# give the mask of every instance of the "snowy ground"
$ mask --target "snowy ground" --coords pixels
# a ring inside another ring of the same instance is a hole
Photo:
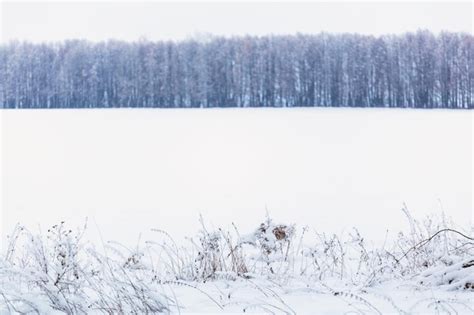
[[[36,229],[39,223],[43,229],[62,220],[77,226],[88,216],[90,238],[98,240],[98,228],[104,238],[132,244],[151,228],[165,229],[177,239],[195,234],[199,214],[216,227],[234,222],[244,231],[251,229],[255,221],[263,219],[267,210],[276,220],[310,226],[321,231],[339,233],[356,226],[372,239],[384,240],[387,229],[396,232],[406,225],[400,209],[405,202],[417,216],[444,211],[460,224],[467,224],[472,218],[472,111],[294,108],[284,109],[128,110],[10,110],[1,112],[2,202],[3,232],[11,231],[17,221]]]
[[[336,295],[328,293],[326,288],[317,289],[317,283],[313,288],[301,283],[284,287],[265,281],[249,284],[248,282],[230,283],[221,281],[216,283],[206,283],[197,287],[210,294],[226,306],[224,312],[233,313],[242,312],[275,313],[280,314],[286,313],[307,314],[405,314],[449,314],[472,314],[474,310],[474,300],[472,292],[447,292],[443,290],[420,288],[416,285],[399,282],[394,282],[367,289],[365,293],[355,292],[351,295]],[[216,304],[203,294],[198,294],[193,288],[174,287],[175,293],[182,304],[184,313],[217,313],[222,311]],[[344,288],[348,293],[351,289]]]
[[[474,240],[472,232],[451,230],[449,221],[433,217],[423,220],[415,219],[406,211],[408,229],[399,234],[396,242],[378,247],[370,246],[363,236],[354,231],[347,235],[327,235],[308,230],[298,230],[293,226],[276,224],[269,220],[263,222],[252,233],[243,235],[235,231],[215,230],[205,227],[184,247],[178,246],[166,232],[156,230],[154,239],[144,240],[135,247],[127,247],[114,242],[92,244],[82,240],[83,231],[70,228],[64,224],[55,225],[41,236],[19,227],[11,236],[9,246],[0,256],[0,314],[21,313],[59,314],[94,313],[132,313],[136,314],[161,312],[210,314],[219,313],[330,314],[472,314],[474,310]],[[305,235],[309,242],[302,241]]]
[[[310,109],[113,110],[29,110],[1,112],[2,218],[3,249],[0,255],[0,293],[7,295],[10,302],[19,293],[22,298],[17,307],[38,307],[45,313],[74,306],[99,309],[114,299],[97,299],[97,292],[118,292],[117,301],[124,301],[126,310],[141,310],[143,300],[132,293],[138,288],[159,302],[165,296],[174,302],[168,305],[172,312],[192,313],[231,312],[350,314],[415,314],[448,313],[471,314],[474,308],[472,294],[474,259],[472,241],[449,230],[421,247],[415,246],[442,228],[452,228],[472,236],[472,112],[439,110]],[[282,240],[274,226],[259,236],[257,228],[268,212],[277,223],[296,224],[294,235],[288,231]],[[17,221],[29,228],[21,231],[13,251],[6,246],[5,235],[12,232]],[[68,229],[83,225],[86,216],[89,222],[81,245]],[[198,219],[201,213],[206,227],[206,233],[195,235],[203,228]],[[0,313],[8,313],[9,304],[0,304]],[[309,226],[304,240],[299,238],[305,226]],[[166,230],[176,243],[170,242],[169,235],[151,228]],[[363,236],[356,235],[352,227],[357,227]],[[53,228],[61,219],[67,223]],[[194,244],[184,236],[193,236]]]

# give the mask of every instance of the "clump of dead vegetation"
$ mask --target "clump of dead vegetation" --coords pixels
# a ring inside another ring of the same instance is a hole
[[[153,278],[153,271],[145,266],[140,266],[141,253],[126,253],[110,246],[101,253],[82,240],[86,226],[76,231],[66,228],[65,221],[61,223],[52,227],[44,234],[34,234],[24,227],[18,226],[10,236],[10,242],[5,254],[0,261],[0,309],[9,313],[32,314],[50,314],[58,311],[69,314],[98,312],[109,313],[145,313],[168,312],[175,304],[174,300],[163,293],[162,285]]]

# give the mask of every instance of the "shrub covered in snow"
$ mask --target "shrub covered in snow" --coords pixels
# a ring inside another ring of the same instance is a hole
[[[138,268],[140,255],[135,254],[127,256],[119,250],[110,246],[105,254],[101,254],[91,246],[87,248],[82,238],[85,228],[74,232],[66,228],[64,222],[50,228],[45,235],[36,235],[21,227],[17,227],[10,238],[11,241],[6,254],[0,261],[0,303],[7,312],[49,314],[57,311],[69,314],[86,313],[98,311],[106,313],[143,313],[168,311],[174,303],[172,299],[163,294],[160,282],[153,277],[153,271],[148,268]]]

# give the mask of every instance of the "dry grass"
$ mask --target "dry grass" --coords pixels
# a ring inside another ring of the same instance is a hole
[[[295,279],[321,283],[335,279],[365,293],[375,285],[391,279],[416,279],[423,286],[444,286],[448,289],[463,290],[474,290],[474,242],[468,232],[457,230],[443,215],[440,220],[433,217],[420,221],[413,218],[405,206],[403,210],[408,219],[409,231],[399,233],[396,242],[389,247],[369,247],[357,229],[343,235],[329,235],[310,231],[305,227],[299,232],[293,224],[275,224],[269,217],[251,233],[242,236],[236,226],[232,231],[208,230],[201,218],[201,232],[186,245],[179,246],[170,235],[161,230],[154,230],[157,237],[132,249],[113,242],[102,244],[103,250],[96,250],[93,244],[82,241],[87,225],[73,231],[63,222],[50,228],[44,235],[31,233],[28,229],[18,226],[9,237],[9,245],[0,260],[0,311],[23,313],[50,313],[56,311],[71,314],[95,312],[108,313],[132,313],[136,314],[180,311],[177,300],[166,288],[172,284],[187,285],[223,308],[214,298],[191,284],[219,280],[229,281],[263,279],[281,287]],[[356,300],[372,312],[381,312],[355,292],[336,291],[325,285],[323,291],[342,298]],[[275,305],[248,305],[244,308],[294,313],[290,307],[274,293]],[[448,307],[448,302],[440,302],[432,307]],[[401,311],[389,297],[382,297]],[[261,292],[270,294],[266,288],[260,288]]]

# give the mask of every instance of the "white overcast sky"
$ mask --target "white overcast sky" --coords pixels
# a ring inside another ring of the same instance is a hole
[[[335,2],[310,2],[233,1],[207,2],[194,1],[188,2],[136,2],[113,3],[109,1],[75,1],[49,2],[41,1],[25,2],[0,0],[2,4],[1,9],[1,40],[54,41],[73,38],[80,38],[96,41],[111,38],[129,40],[144,38],[151,40],[174,39],[182,39],[204,33],[220,35],[265,34],[317,33],[322,31],[335,32],[353,32],[367,34],[399,33],[421,29],[427,29],[436,33],[442,30],[472,32],[473,2],[433,2],[429,1],[413,2],[400,1],[396,2],[383,1],[361,2],[357,1]]]

